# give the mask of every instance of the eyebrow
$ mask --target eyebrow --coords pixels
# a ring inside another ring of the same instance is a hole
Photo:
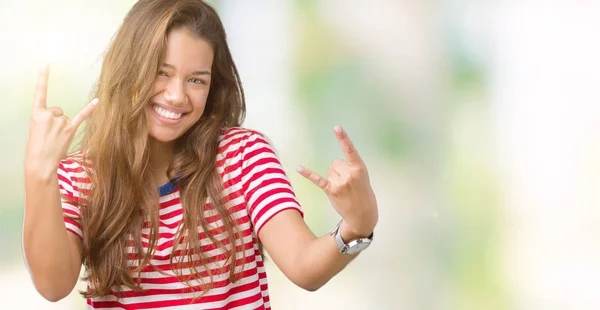
[[[210,71],[195,71],[191,73],[193,74],[191,75],[211,75]],[[175,70],[175,67],[172,65],[167,63],[163,63],[162,65],[163,67],[167,67],[172,69]]]

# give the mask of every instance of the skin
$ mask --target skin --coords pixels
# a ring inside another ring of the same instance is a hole
[[[26,185],[26,205],[23,232],[23,246],[26,261],[36,289],[48,300],[57,301],[68,295],[75,286],[82,263],[80,239],[65,230],[58,186],[56,181],[58,164],[65,155],[78,127],[92,112],[98,103],[96,98],[71,120],[64,116],[60,107],[46,107],[48,71],[46,67],[40,70],[30,125],[30,133],[27,145],[25,173]],[[210,75],[213,59],[213,50],[208,42],[183,29],[172,31],[167,38],[167,50],[163,64],[154,82],[152,99],[146,108],[146,112],[150,145],[150,158],[156,184],[167,183],[166,170],[172,158],[174,142],[199,120],[204,110],[211,82]],[[259,236],[265,248],[276,264],[291,281],[304,289],[313,291],[321,287],[357,256],[340,254],[333,236],[329,235],[317,238],[308,227],[298,212],[288,210],[279,213],[263,226]],[[377,203],[370,183],[366,166],[344,130],[336,125],[334,132],[346,158],[333,160],[325,178],[301,166],[297,171],[324,191],[335,209],[344,220],[340,228],[342,237],[346,241],[371,235],[378,219]],[[157,106],[174,113],[182,116],[176,120],[169,120],[162,117],[154,110]]]
[[[206,40],[198,38],[186,29],[172,31],[168,36],[166,56],[154,81],[153,94],[150,104],[146,108],[147,127],[150,140],[150,158],[155,177],[155,184],[161,185],[167,183],[166,171],[173,155],[174,141],[181,136],[199,120],[204,110],[209,92],[211,80],[211,71],[214,55],[212,47]],[[181,118],[174,124],[161,118],[155,110],[156,106],[177,114],[182,114]]]
[[[70,121],[59,107],[46,107],[46,101],[49,67],[45,66],[39,73],[31,115],[29,135],[25,155],[25,181],[26,201],[23,228],[23,244],[24,256],[34,284],[39,293],[48,300],[55,301],[62,299],[72,291],[76,283],[81,266],[81,241],[73,234],[68,233],[64,226],[60,195],[57,179],[57,171],[60,160],[64,157],[78,127],[92,112],[98,103],[98,99],[93,100]]]

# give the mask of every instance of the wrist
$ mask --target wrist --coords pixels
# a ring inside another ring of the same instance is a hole
[[[56,165],[51,165],[43,163],[36,162],[30,161],[26,161],[25,166],[25,177],[30,180],[35,181],[40,181],[44,182],[46,181],[55,180],[56,178],[58,166]]]
[[[345,243],[347,243],[353,240],[354,240],[362,238],[366,238],[372,235],[374,229],[374,225],[372,228],[354,229],[349,225],[348,224],[346,220],[343,220],[339,227],[340,235]]]
[[[373,232],[376,225],[378,221],[378,213],[376,208],[374,212],[366,212],[357,216],[349,217],[344,218],[342,224],[340,228],[343,237],[349,236],[348,237],[356,239],[356,237],[360,238],[364,238],[370,236]]]

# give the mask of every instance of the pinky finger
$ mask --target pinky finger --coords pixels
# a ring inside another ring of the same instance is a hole
[[[297,168],[298,173],[300,174],[311,181],[316,185],[322,189],[326,191],[330,184],[330,182],[326,179],[306,168],[300,166],[300,167]]]

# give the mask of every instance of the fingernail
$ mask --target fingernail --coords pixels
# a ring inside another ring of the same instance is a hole
[[[95,105],[98,104],[99,100],[98,98],[94,98],[91,102],[91,104]]]
[[[300,173],[304,172],[304,169],[301,167],[297,167],[296,170]]]
[[[342,133],[342,129],[339,125],[335,125],[337,126],[334,126],[334,131],[339,134],[340,133]]]

